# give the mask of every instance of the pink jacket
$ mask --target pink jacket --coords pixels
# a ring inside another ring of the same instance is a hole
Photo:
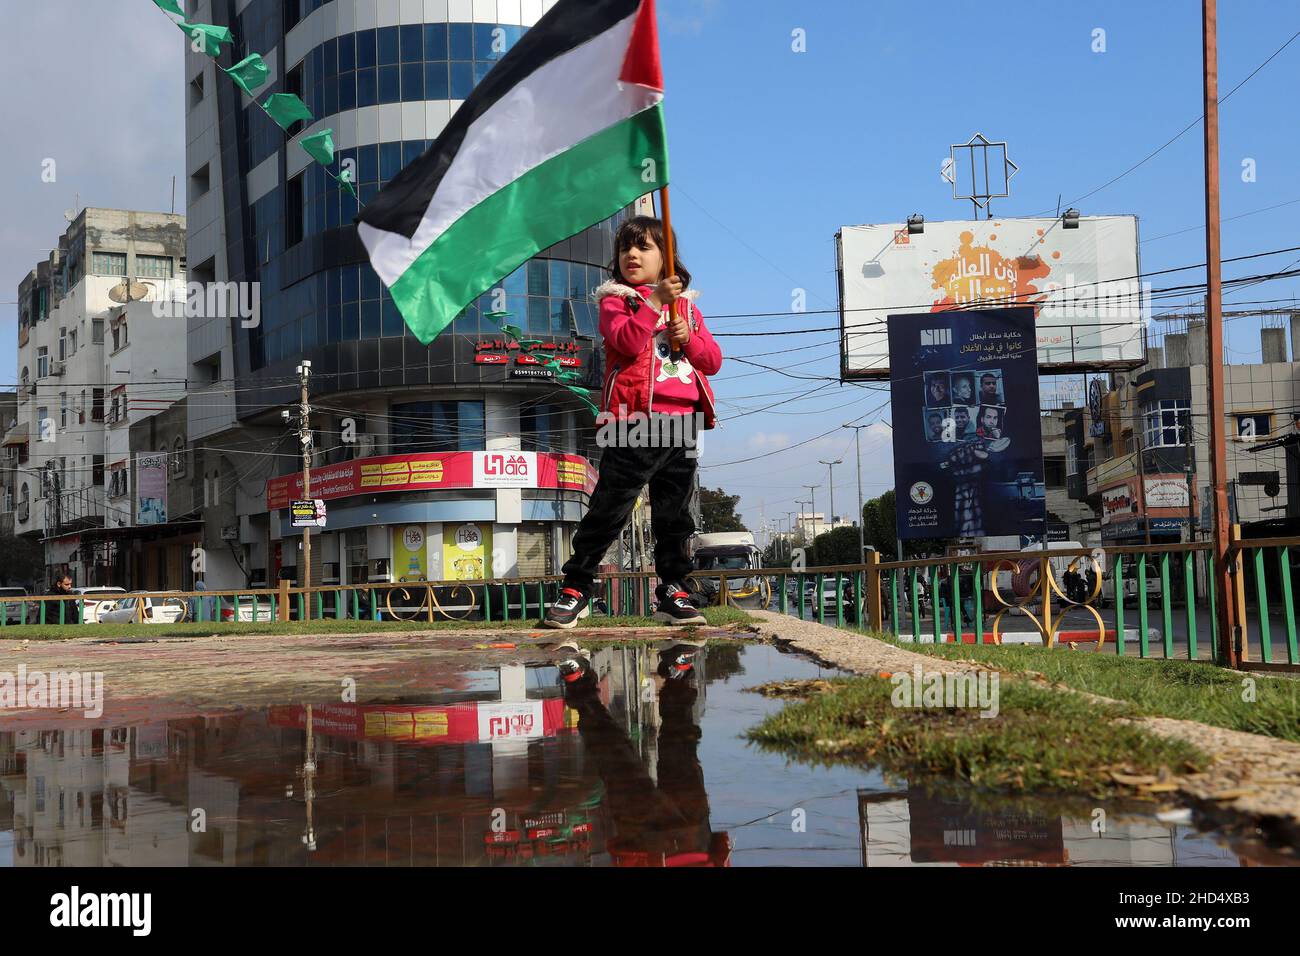
[[[604,342],[606,356],[601,411],[621,419],[633,412],[650,413],[654,389],[654,337],[659,314],[646,302],[654,288],[645,284],[635,288],[613,281],[606,281],[592,294],[600,302],[599,327]],[[701,314],[691,301],[698,293],[688,289],[675,303],[679,313],[687,318],[693,335],[682,350],[698,376],[705,429],[713,428],[717,419],[713,393],[706,377],[719,371],[722,359],[720,349],[705,326]]]

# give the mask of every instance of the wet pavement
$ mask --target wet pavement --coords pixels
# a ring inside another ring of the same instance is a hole
[[[1198,831],[1182,819],[1157,820],[1154,807],[1075,806],[938,794],[869,769],[813,767],[750,745],[743,734],[784,704],[745,690],[768,681],[809,678],[835,673],[765,644],[717,643],[695,654],[656,646],[604,646],[592,653],[589,672],[568,683],[552,661],[486,662],[410,675],[353,703],[323,703],[317,698],[230,703],[215,712],[172,702],[134,719],[108,713],[99,721],[0,713],[0,866],[213,865],[538,866],[633,865],[1086,865],[1233,866],[1295,862],[1264,847]]]

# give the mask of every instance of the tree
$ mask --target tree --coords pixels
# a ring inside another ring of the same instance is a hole
[[[895,491],[890,489],[878,497],[865,503],[863,507],[863,526],[866,545],[874,546],[884,561],[896,560],[897,555],[897,536]],[[916,539],[903,542],[904,559],[912,559],[942,552],[946,543],[941,539]]]
[[[42,585],[45,575],[45,557],[43,544],[28,537],[6,536],[0,538],[0,582],[5,586],[37,586],[39,581]]]
[[[850,526],[836,528],[816,536],[814,543],[817,566],[828,566],[844,564],[859,564],[862,559],[858,556],[859,542],[858,528]],[[814,553],[810,550],[808,554],[809,561]]]
[[[744,531],[748,530],[735,510],[741,497],[726,495],[722,489],[710,489],[700,486],[700,505],[702,521],[701,533]]]

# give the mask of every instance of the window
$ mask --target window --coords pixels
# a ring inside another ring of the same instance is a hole
[[[85,424],[87,409],[87,393],[85,389],[82,389],[81,394],[80,403],[75,410],[78,418],[78,424]]]
[[[570,450],[566,425],[565,414],[559,406],[552,404],[530,404],[520,408],[520,424],[521,446],[524,451],[565,452]]]
[[[103,422],[104,418],[104,389],[97,387],[93,389],[92,410],[91,417],[93,422]]]
[[[68,428],[68,396],[66,392],[60,392],[60,428]]]
[[[205,93],[204,82],[204,72],[201,70],[189,85],[189,108],[192,109],[200,103],[201,103]]]
[[[367,533],[365,528],[349,530],[345,532],[345,556],[348,576],[347,583],[352,584],[364,583],[368,581],[368,560]]]
[[[1065,486],[1065,458],[1061,456],[1044,456],[1044,465],[1045,485],[1049,488],[1058,488]]]
[[[103,486],[104,482],[105,468],[105,456],[98,454],[93,456],[93,485],[98,488]]]
[[[172,278],[174,273],[172,257],[163,256],[136,255],[136,273],[137,277],[168,279]]]
[[[1067,477],[1079,474],[1079,465],[1078,446],[1072,442],[1067,442],[1065,464]]]
[[[78,331],[76,328],[72,328],[69,332],[69,343],[68,352],[69,356],[75,355],[78,349]]]
[[[112,326],[112,330],[113,352],[125,347],[128,343],[128,330],[126,321],[124,320]]]
[[[1145,448],[1180,446],[1187,444],[1186,430],[1190,413],[1190,403],[1186,400],[1162,400],[1150,406],[1145,413]]]
[[[29,367],[23,366],[21,374],[21,382],[24,386],[30,383],[30,374]]]
[[[205,164],[191,175],[189,181],[189,200],[193,202],[207,193],[210,189],[210,178],[209,165]]]
[[[285,190],[284,228],[285,236],[285,247],[289,248],[301,242],[306,232],[304,219],[305,213],[304,190],[304,175],[301,173],[289,180]]]
[[[435,401],[392,405],[391,413],[391,446],[394,454],[434,451],[485,450],[484,403],[472,401]]]
[[[185,477],[186,472],[185,448],[183,439],[178,436],[173,443],[171,461],[171,476],[175,478]]]
[[[92,318],[92,344],[102,344],[104,341],[104,322],[103,318]]]
[[[37,422],[38,441],[43,441],[48,440],[47,436],[50,424],[48,406],[39,406],[37,410]]]
[[[37,349],[37,380],[47,377],[49,374],[49,360],[48,347],[40,345]]]
[[[303,98],[303,91],[304,61],[289,70],[285,80],[284,92]],[[297,120],[288,127],[287,133],[291,138],[303,129],[303,121]]]
[[[62,362],[67,358],[67,331],[66,327],[60,327],[59,331],[58,350],[58,360]]]
[[[109,472],[109,482],[107,494],[112,498],[121,497],[127,493],[126,481],[127,475],[125,462],[113,465]]]
[[[550,561],[549,534],[545,525],[521,525],[518,530],[518,573],[520,577],[531,577],[551,574]]]
[[[1236,436],[1243,441],[1250,441],[1267,436],[1271,431],[1271,415],[1266,413],[1235,414],[1236,426]]]
[[[94,252],[92,256],[92,270],[97,275],[120,276],[126,277],[127,273],[127,258],[126,253]]]

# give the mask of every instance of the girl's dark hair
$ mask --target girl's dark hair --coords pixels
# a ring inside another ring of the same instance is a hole
[[[663,254],[665,248],[663,223],[660,219],[649,216],[635,216],[622,223],[615,234],[613,256],[609,268],[611,278],[620,282],[628,282],[619,272],[619,255],[634,245],[641,247],[647,238],[654,242]],[[673,234],[674,258],[674,272],[681,280],[684,288],[689,287],[691,275],[684,266],[678,253],[679,248],[674,230]]]

